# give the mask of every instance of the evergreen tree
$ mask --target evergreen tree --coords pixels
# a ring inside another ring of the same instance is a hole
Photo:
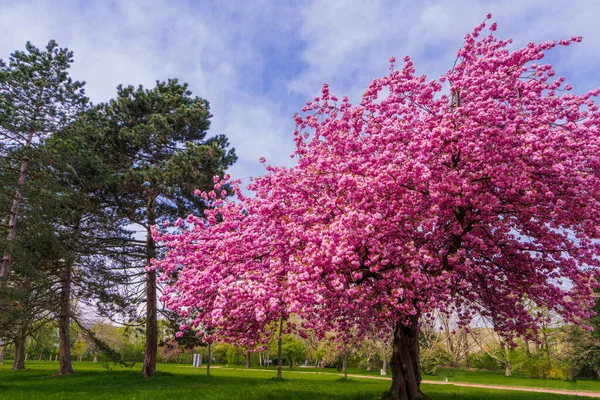
[[[28,177],[33,148],[42,140],[48,137],[60,127],[66,125],[87,102],[83,89],[84,82],[74,81],[68,76],[68,70],[73,60],[73,53],[65,48],[60,48],[54,40],[50,40],[45,49],[41,50],[27,41],[24,51],[15,51],[10,57],[8,63],[0,60],[0,150],[4,157],[12,157],[7,168],[19,170],[15,180],[4,188],[9,188],[11,195],[10,205],[2,211],[0,219],[2,236],[6,236],[6,241],[1,244],[3,257],[0,263],[0,289],[7,287],[11,271],[13,254],[17,237],[17,224],[21,210],[21,204],[23,200],[23,188]],[[0,310],[3,308],[0,300]]]
[[[156,88],[150,89],[118,86],[117,98],[90,111],[86,117],[98,136],[95,151],[106,156],[105,162],[113,168],[111,188],[114,202],[120,213],[128,218],[130,222],[143,227],[146,232],[144,258],[139,260],[138,267],[147,266],[158,254],[151,232],[151,226],[174,217],[185,217],[193,211],[201,211],[206,204],[193,193],[195,189],[212,189],[214,175],[223,176],[225,169],[236,161],[235,149],[229,149],[228,139],[222,135],[207,138],[211,115],[208,101],[191,95],[187,84],[181,84],[175,79],[165,82],[157,82]],[[157,348],[157,301],[156,273],[152,270],[144,272],[146,305],[146,343],[143,376],[152,376],[155,372]]]

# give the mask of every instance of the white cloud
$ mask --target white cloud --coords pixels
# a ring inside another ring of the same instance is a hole
[[[573,35],[584,35],[584,42],[567,51],[557,50],[558,55],[552,59],[558,71],[568,75],[587,88],[600,86],[600,81],[590,74],[600,66],[600,38],[597,34],[596,16],[600,10],[600,2],[580,0],[566,2],[541,0],[526,1],[512,0],[493,2],[466,0],[453,0],[416,2],[385,0],[375,0],[368,3],[343,1],[315,0],[302,11],[303,23],[299,34],[304,44],[302,58],[307,65],[300,75],[290,82],[290,88],[306,96],[315,95],[323,82],[330,83],[333,92],[339,95],[345,94],[356,100],[371,79],[387,73],[387,61],[390,56],[402,57],[409,54],[414,61],[418,72],[434,78],[452,66],[456,52],[462,44],[464,35],[485,18],[486,13],[491,12],[499,25],[498,35],[502,37],[513,37],[516,44],[523,45],[530,41],[567,38]]]
[[[333,93],[357,99],[373,77],[386,74],[388,57],[411,55],[419,72],[435,77],[450,67],[464,35],[483,19],[487,12],[492,12],[499,25],[498,36],[515,38],[515,44],[580,35],[584,35],[584,42],[571,48],[558,50],[552,58],[558,73],[566,74],[578,86],[588,89],[600,85],[596,72],[600,66],[600,44],[595,17],[600,10],[600,3],[595,1],[510,0],[499,2],[464,0],[430,1],[419,2],[391,0],[365,2],[336,0],[318,0],[292,5],[274,1],[204,3],[160,0],[131,2],[23,1],[8,2],[0,0],[0,57],[5,58],[15,49],[22,48],[27,39],[42,47],[50,37],[75,51],[74,78],[87,80],[87,91],[94,102],[104,101],[113,96],[118,83],[151,86],[155,80],[176,77],[188,82],[194,94],[209,99],[214,116],[211,132],[227,134],[240,157],[233,171],[236,177],[257,176],[265,171],[257,161],[262,155],[273,164],[293,164],[289,156],[292,150],[293,111],[299,111],[305,100],[318,93],[323,82],[330,82]]]

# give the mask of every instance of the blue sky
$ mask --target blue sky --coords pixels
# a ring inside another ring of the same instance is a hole
[[[600,13],[600,1],[531,0],[483,1],[466,0],[426,1],[383,0],[379,1],[263,1],[59,1],[0,0],[0,58],[7,58],[12,51],[22,48],[28,39],[41,48],[52,37],[76,53],[71,76],[87,81],[87,93],[95,103],[111,99],[118,83],[151,86],[157,79],[178,78],[189,83],[194,94],[209,100],[214,114],[211,133],[226,133],[240,158],[231,171],[235,178],[261,175],[264,170],[258,160],[262,155],[273,165],[291,165],[293,114],[327,82],[336,96],[348,95],[356,101],[372,78],[384,75],[388,70],[388,57],[410,55],[416,63],[417,71],[433,78],[450,68],[463,37],[491,11],[499,26],[497,36],[514,38],[516,45],[580,35],[585,40],[574,47],[557,49],[551,59],[559,75],[565,75],[578,92],[600,86],[600,26],[596,18]]]

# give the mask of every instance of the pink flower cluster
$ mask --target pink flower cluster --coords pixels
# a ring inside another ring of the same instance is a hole
[[[307,103],[301,115],[295,115],[296,168],[267,167],[267,174],[251,182],[252,199],[243,195],[237,181],[215,179],[215,191],[200,194],[211,207],[203,216],[189,216],[183,233],[154,233],[170,250],[164,259],[153,261],[167,284],[162,299],[197,327],[214,332],[214,337],[250,347],[259,346],[267,341],[277,320],[295,315],[299,322],[295,329],[356,335],[387,332],[391,326],[435,309],[457,315],[467,324],[476,313],[492,320],[497,330],[508,335],[535,332],[542,316],[528,312],[532,304],[558,312],[569,322],[588,317],[600,254],[600,114],[593,100],[600,89],[576,96],[548,64],[539,64],[548,50],[582,40],[578,37],[558,42],[544,42],[509,52],[510,41],[494,38],[495,23],[487,36],[482,35],[485,21],[466,36],[455,66],[436,81],[417,74],[409,57],[398,70],[393,57],[390,75],[373,80],[357,106],[345,98],[338,100],[324,84],[322,95]],[[236,194],[235,202],[226,198],[225,186]]]

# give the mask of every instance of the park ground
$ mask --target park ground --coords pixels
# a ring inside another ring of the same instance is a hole
[[[178,400],[195,399],[349,399],[381,399],[389,388],[390,382],[373,373],[362,370],[349,370],[350,378],[346,380],[334,369],[321,370],[297,368],[293,371],[284,370],[284,381],[275,380],[275,370],[244,369],[215,366],[211,371],[212,376],[206,376],[206,369],[177,364],[159,364],[157,376],[149,379],[141,378],[141,363],[129,369],[111,365],[105,366],[88,362],[75,363],[76,374],[68,376],[57,376],[57,362],[28,362],[26,371],[11,371],[9,363],[0,367],[0,399],[22,400],[43,399],[78,399],[82,400],[103,399],[174,399]],[[521,376],[507,377],[491,372],[440,370],[437,375],[424,377],[426,381],[440,381],[444,384],[423,383],[422,387],[424,392],[434,400],[462,399],[473,400],[498,399],[537,400],[586,398],[584,392],[600,392],[600,381],[584,380],[572,382],[531,379]],[[465,383],[513,387],[541,388],[579,392],[579,396],[558,394],[457,386],[450,383]]]

